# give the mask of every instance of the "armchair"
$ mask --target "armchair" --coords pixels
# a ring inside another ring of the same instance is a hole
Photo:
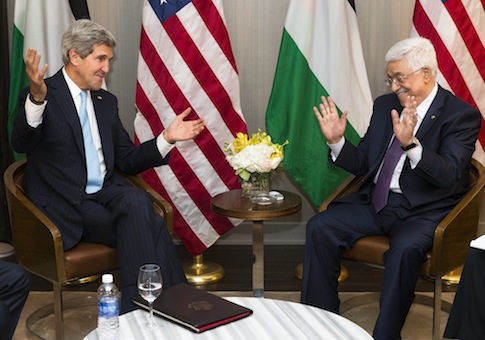
[[[8,208],[17,260],[26,270],[52,283],[54,295],[54,307],[56,339],[63,339],[63,317],[62,288],[70,284],[89,282],[96,279],[98,275],[104,272],[116,269],[118,265],[117,253],[115,249],[99,244],[81,242],[68,251],[64,251],[60,231],[52,221],[26,197],[23,188],[23,176],[26,165],[26,160],[21,160],[11,164],[4,173],[4,179],[6,190]],[[155,210],[164,218],[170,231],[173,224],[173,212],[171,206],[145,182],[140,177],[123,174],[119,172],[132,185],[144,189],[153,197]]]
[[[478,160],[472,159],[470,169],[470,190],[452,210],[438,225],[435,231],[432,250],[427,253],[427,261],[422,264],[420,271],[420,276],[434,281],[434,297],[431,299],[423,295],[416,294],[415,302],[433,306],[433,339],[442,339],[440,328],[440,313],[441,309],[449,312],[451,308],[451,303],[442,303],[442,276],[462,266],[465,261],[471,240],[476,238],[485,181],[485,168]],[[353,248],[342,252],[341,258],[365,263],[371,266],[384,267],[383,255],[389,248],[389,239],[385,236],[368,236],[358,240]],[[362,177],[349,176],[321,205],[319,211],[325,211],[331,202],[352,192],[357,191],[361,184]],[[372,302],[375,294],[369,294],[352,298],[341,305],[340,310],[343,313],[357,306]],[[295,269],[295,274],[299,279],[302,275],[302,264]]]

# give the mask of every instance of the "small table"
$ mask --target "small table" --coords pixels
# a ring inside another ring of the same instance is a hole
[[[126,340],[149,339],[157,340],[168,339],[220,340],[231,339],[252,340],[256,339],[275,340],[288,339],[311,340],[317,339],[336,340],[350,339],[369,340],[373,339],[364,329],[351,321],[335,313],[318,308],[293,302],[261,298],[250,298],[233,297],[225,299],[254,310],[253,314],[243,319],[197,334],[167,320],[158,317],[154,317],[159,327],[154,333],[140,326],[148,321],[149,312],[138,309],[120,316],[120,339]],[[86,336],[83,340],[98,340],[96,329]]]
[[[296,194],[286,191],[278,191],[284,195],[284,199],[267,205],[259,205],[252,202],[249,198],[241,197],[241,190],[233,190],[219,194],[211,199],[211,204],[212,210],[217,213],[224,216],[249,220],[253,220],[253,247],[254,261],[252,269],[252,277],[253,295],[256,297],[264,297],[264,240],[263,221],[286,216],[296,213],[301,209],[301,198]]]

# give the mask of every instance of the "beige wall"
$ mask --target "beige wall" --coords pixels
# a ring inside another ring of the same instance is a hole
[[[250,132],[265,127],[265,112],[271,89],[281,36],[289,0],[223,0],[226,21],[240,76],[242,109]],[[88,0],[92,20],[99,22],[112,31],[117,39],[116,57],[108,82],[108,87],[119,99],[121,119],[129,132],[133,134],[133,121],[135,113],[134,103],[142,1],[124,0],[110,1]],[[373,98],[386,91],[383,81],[385,74],[384,54],[393,43],[408,36],[414,5],[414,0],[356,0],[357,13],[363,48]],[[304,229],[306,221],[315,213],[305,197],[302,212],[287,219],[266,222],[265,227],[265,239],[267,243],[298,244],[304,243]],[[231,243],[251,243],[250,224],[246,223],[224,237],[220,242]],[[278,187],[297,192],[300,192],[284,175],[275,181]],[[12,13],[14,0],[7,0]]]

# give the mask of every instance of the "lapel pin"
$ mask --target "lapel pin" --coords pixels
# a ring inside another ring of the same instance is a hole
[[[102,100],[102,96],[99,96],[98,94],[97,98],[98,100]]]
[[[436,115],[432,115],[431,118],[431,119],[435,119],[436,117]]]

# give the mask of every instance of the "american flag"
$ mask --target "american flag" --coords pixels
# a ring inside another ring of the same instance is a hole
[[[135,142],[140,143],[158,136],[178,114],[188,107],[193,109],[188,119],[204,118],[207,124],[206,128],[196,139],[177,143],[171,152],[169,165],[152,169],[142,174],[145,180],[170,202],[174,210],[174,230],[192,256],[200,255],[222,235],[242,221],[220,216],[211,211],[210,203],[211,197],[228,190],[239,188],[237,177],[225,158],[224,148],[226,142],[231,142],[237,132],[247,133],[247,127],[240,106],[238,73],[227,32],[221,0],[144,0],[137,79],[136,102],[138,113],[135,119]]]
[[[431,40],[437,52],[439,71],[437,82],[480,111],[482,115],[482,126],[477,143],[474,157],[485,165],[485,129],[483,128],[485,111],[485,50],[484,46],[485,38],[485,0],[416,0],[411,36],[422,36]]]

